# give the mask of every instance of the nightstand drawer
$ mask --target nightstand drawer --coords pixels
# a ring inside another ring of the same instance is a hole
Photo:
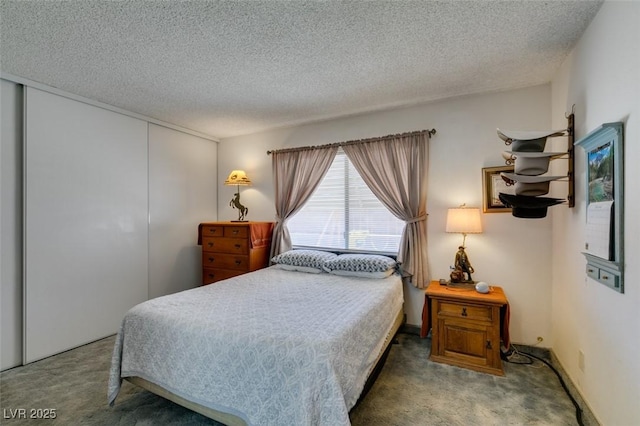
[[[447,316],[465,318],[477,320],[492,320],[492,309],[488,306],[478,306],[441,301],[438,304],[439,307],[438,314]]]
[[[227,238],[223,237],[219,238],[213,237],[202,237],[202,245],[203,251],[212,252],[238,254],[249,254],[249,242],[247,239],[233,238]]]
[[[212,252],[203,252],[202,262],[203,268],[215,268],[230,269],[242,271],[249,271],[249,256],[223,254]]]

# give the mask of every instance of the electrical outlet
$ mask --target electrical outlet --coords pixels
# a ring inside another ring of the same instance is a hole
[[[584,354],[581,350],[579,350],[578,355],[578,366],[581,371],[584,372],[585,367],[585,363]]]

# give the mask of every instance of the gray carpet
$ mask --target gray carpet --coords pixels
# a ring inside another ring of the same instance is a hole
[[[551,370],[539,361],[527,366],[505,363],[506,377],[499,377],[428,361],[430,340],[407,334],[400,334],[379,377],[370,391],[357,407],[352,410],[351,421],[354,426],[399,425],[576,425],[574,407]],[[217,423],[125,382],[114,407],[108,407],[106,394],[109,365],[114,338],[110,337],[47,359],[3,372],[0,376],[0,403],[2,414],[0,421],[3,425],[37,424],[44,425],[217,425]],[[52,420],[10,419],[18,408],[31,409],[56,409],[56,418]]]

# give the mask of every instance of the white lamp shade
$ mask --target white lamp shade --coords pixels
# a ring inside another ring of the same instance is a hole
[[[482,227],[480,213],[480,209],[471,207],[469,208],[461,207],[459,208],[452,208],[448,209],[447,217],[446,230],[447,233],[460,233],[464,234],[477,233],[482,233]]]
[[[240,185],[247,186],[252,183],[243,170],[233,170],[223,184],[228,185]]]

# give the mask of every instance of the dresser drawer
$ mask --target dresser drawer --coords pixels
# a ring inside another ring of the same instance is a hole
[[[224,229],[224,237],[233,238],[247,238],[249,235],[248,230],[249,228],[245,226],[225,226]]]
[[[247,272],[249,271],[249,256],[241,255],[233,255],[210,252],[203,252],[202,262],[203,268],[217,268],[237,270]]]
[[[202,248],[204,252],[213,252],[235,254],[241,254],[245,255],[249,253],[249,242],[247,239],[219,237],[202,237]]]
[[[439,308],[437,314],[452,317],[468,318],[476,320],[478,319],[492,321],[492,309],[488,306],[478,306],[442,301],[438,303]]]
[[[243,274],[243,271],[222,269],[203,268],[203,273],[202,280],[203,284],[209,284]]]
[[[223,226],[215,225],[203,225],[202,228],[202,237],[219,237],[224,236],[224,228]]]

